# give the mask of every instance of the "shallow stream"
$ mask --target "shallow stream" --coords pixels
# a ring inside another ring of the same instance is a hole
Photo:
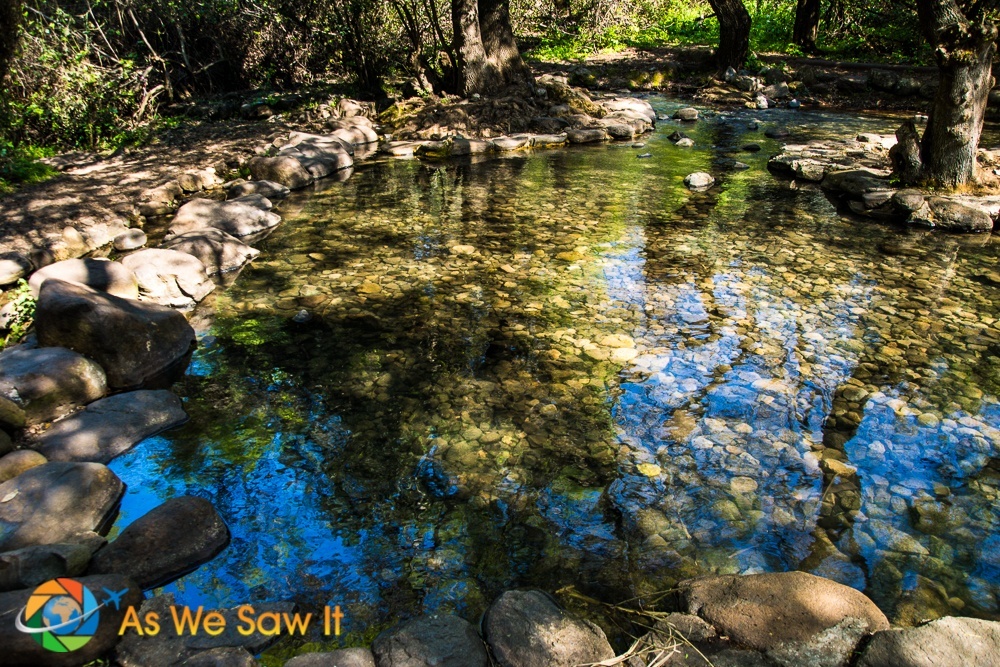
[[[898,119],[835,114],[751,111],[710,116],[685,128],[696,148],[677,148],[666,137],[679,126],[665,121],[637,147],[617,144],[521,153],[478,161],[379,161],[361,165],[350,179],[291,197],[278,208],[285,221],[260,247],[262,254],[230,288],[202,306],[206,327],[189,372],[177,387],[192,418],[186,427],[146,441],[111,465],[128,485],[120,527],[170,496],[187,493],[208,497],[228,522],[234,541],[217,559],[166,588],[182,603],[228,606],[290,597],[306,607],[341,604],[353,638],[367,637],[390,621],[428,611],[454,611],[474,621],[499,591],[518,586],[577,589],[611,603],[668,589],[679,579],[702,574],[805,570],[860,588],[900,623],[954,613],[1000,618],[1000,297],[997,239],[903,230],[842,215],[816,186],[794,187],[766,172],[766,158],[781,147],[761,133],[775,123],[789,127],[795,141],[891,131]],[[683,176],[705,170],[720,180],[708,193],[690,193]],[[657,97],[653,105],[666,114],[679,105]],[[764,148],[755,154],[740,149],[750,141]]]

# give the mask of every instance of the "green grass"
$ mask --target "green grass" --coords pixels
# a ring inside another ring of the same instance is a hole
[[[0,195],[8,194],[23,186],[42,182],[58,174],[56,170],[42,163],[39,159],[53,155],[54,150],[30,146],[16,148],[0,140]]]

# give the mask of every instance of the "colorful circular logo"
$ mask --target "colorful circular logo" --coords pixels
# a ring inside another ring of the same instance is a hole
[[[34,590],[25,606],[15,618],[15,624],[18,630],[31,635],[36,642],[46,650],[62,653],[75,651],[86,645],[97,631],[100,607],[91,591],[82,584],[70,578],[58,578],[42,584]]]

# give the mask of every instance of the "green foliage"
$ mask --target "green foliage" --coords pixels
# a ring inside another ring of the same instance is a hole
[[[3,348],[16,343],[26,335],[32,324],[35,312],[36,302],[26,281],[22,279],[18,283],[9,302],[13,307],[13,314],[7,328],[8,332],[3,342]]]
[[[24,146],[16,147],[0,138],[0,195],[7,194],[11,192],[21,185],[28,185],[41,182],[59,173],[47,165],[43,164],[39,160],[52,154],[52,150],[31,146]]]

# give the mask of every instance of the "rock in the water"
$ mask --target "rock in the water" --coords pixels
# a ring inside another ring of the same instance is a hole
[[[143,230],[137,228],[133,228],[117,236],[113,240],[113,245],[114,249],[120,252],[135,250],[145,245],[147,241],[147,237]]]
[[[4,286],[12,284],[23,278],[31,271],[32,265],[26,258],[19,254],[11,252],[0,255],[0,286]]]
[[[788,137],[791,133],[784,127],[779,126],[768,128],[764,133],[765,137],[773,139],[780,139]]]
[[[738,576],[734,575],[707,577],[681,582],[679,590],[683,608],[689,613],[696,614],[713,625],[720,633],[731,638],[735,643],[761,650],[768,650],[787,642],[808,642],[816,635],[852,617],[864,621],[868,632],[887,629],[890,623],[874,603],[858,591],[833,581],[802,572],[786,572]]]
[[[280,156],[278,157],[256,157],[249,161],[248,167],[254,180],[259,181],[266,180],[276,182],[292,190],[303,188],[312,183],[314,178],[302,165],[296,158],[289,156]]]
[[[7,591],[32,588],[57,577],[75,577],[83,573],[87,567],[94,550],[90,544],[52,544],[24,548],[0,553],[0,591]]]
[[[128,631],[115,649],[114,663],[122,667],[174,667],[206,651],[222,648],[242,648],[253,654],[258,653],[280,639],[278,635],[266,635],[256,632],[245,636],[239,633],[239,628],[246,625],[238,617],[238,608],[219,610],[226,622],[225,630],[216,637],[200,632],[196,635],[187,634],[180,636],[170,630],[154,635],[139,636],[135,631]],[[175,603],[172,593],[153,597],[144,601],[139,611],[140,618],[151,612],[159,614],[160,619],[170,619],[170,609]],[[257,615],[268,612],[293,614],[297,608],[292,602],[253,604],[253,613]]]
[[[866,193],[880,191],[891,190],[892,187],[888,180],[877,173],[867,169],[847,169],[828,172],[822,182],[823,189],[859,199]]]
[[[118,537],[95,555],[90,566],[90,574],[114,573],[128,576],[145,590],[165,585],[213,558],[229,543],[230,535],[227,526],[209,501],[195,496],[182,496],[168,500],[126,527]]]
[[[115,395],[92,403],[83,410],[58,422],[38,436],[31,446],[52,461],[88,461],[107,463],[146,438],[186,422],[188,417],[179,398],[168,390],[140,390]]]
[[[41,454],[32,450],[16,450],[0,457],[0,484],[14,478],[32,468],[40,466],[47,462],[47,459]]]
[[[690,138],[683,138],[678,140],[675,145],[679,147],[692,147],[695,145],[694,141]]]
[[[198,653],[181,663],[178,667],[258,667],[260,663],[245,649],[241,647],[222,647]]]
[[[684,181],[686,186],[693,190],[701,190],[709,188],[715,183],[714,177],[705,172],[695,172],[687,176]]]
[[[134,273],[139,282],[140,300],[178,308],[192,307],[203,299],[215,288],[215,284],[208,278],[204,264],[197,258],[190,254],[176,250],[157,248],[138,251],[122,259],[122,263]]]
[[[95,362],[74,351],[61,347],[45,347],[30,349],[23,347],[13,347],[0,353],[0,394],[11,402],[15,409],[23,412],[22,424],[34,424],[55,419],[104,396],[107,392],[107,383],[104,370]]]
[[[858,667],[963,667],[971,665],[1000,665],[1000,623],[971,618],[944,617],[918,627],[888,630],[876,633],[858,662]]]
[[[951,231],[970,232],[987,232],[993,229],[993,218],[985,211],[957,200],[944,197],[930,197],[926,200],[930,212],[929,216],[920,215],[924,210],[913,213],[908,221],[912,224],[923,225]]]
[[[31,469],[0,485],[0,523],[3,527],[0,537],[0,550],[11,550],[34,545],[72,541],[73,536],[86,531],[104,532],[115,512],[124,488],[120,479],[104,465],[93,463],[50,462]]]
[[[83,285],[120,297],[132,299],[138,299],[138,283],[134,274],[120,263],[103,260],[86,258],[87,259],[69,259],[46,266],[34,273],[28,281],[32,294],[37,297],[41,286],[46,281],[52,279]]]
[[[330,652],[305,654],[297,656],[285,663],[285,667],[376,667],[375,658],[371,651],[365,648],[349,648]]]
[[[598,128],[594,129],[571,129],[567,130],[567,136],[570,143],[578,144],[585,143],[592,143],[604,141],[608,139],[607,131],[603,128]]]
[[[167,307],[119,298],[84,287],[51,279],[43,285],[36,309],[35,325],[39,343],[44,346],[64,346],[94,359],[104,368],[109,386],[118,389],[135,387],[183,364],[195,343],[194,330],[181,313]]]
[[[244,181],[234,185],[227,190],[227,195],[229,199],[234,199],[246,196],[255,195],[260,195],[272,200],[286,197],[290,191],[288,187],[277,182],[265,180],[257,181]]]
[[[269,210],[273,207],[270,201],[258,195],[252,195],[247,197],[221,202],[205,199],[195,199],[183,205],[177,212],[166,234],[167,239],[193,231],[200,231],[210,228],[218,229],[238,238],[258,234],[277,225],[281,217]]]
[[[688,107],[679,109],[673,114],[673,118],[676,119],[689,122],[698,120],[699,114],[698,109]]]
[[[484,618],[484,633],[495,657],[502,667],[568,667],[611,659],[615,654],[602,630],[594,624],[573,617],[562,610],[547,596],[540,591],[506,591],[491,605]]]
[[[164,242],[162,247],[186,253],[195,257],[201,261],[209,275],[217,274],[239,269],[258,255],[260,251],[243,243],[238,239],[218,229],[208,229],[177,235]]]
[[[22,614],[34,589],[19,590],[0,594],[0,617],[6,621],[0,624],[0,645],[3,649],[0,664],[9,665],[59,667],[75,667],[86,664],[104,656],[121,640],[118,632],[129,606],[138,606],[142,600],[141,592],[129,579],[119,576],[93,576],[72,580],[89,589],[100,608],[100,618],[93,636],[83,645],[71,651],[59,652],[44,648],[32,636],[17,629],[13,621],[15,614]],[[107,604],[109,597],[105,589],[113,591],[126,591],[118,605]],[[68,589],[54,586],[54,590],[62,592]]]
[[[818,633],[807,641],[796,641],[783,643],[767,652],[768,658],[780,667],[848,667],[856,648],[864,637],[869,634],[868,622],[857,618],[847,618],[835,626]]]
[[[482,640],[472,625],[457,616],[447,615],[433,615],[416,618],[380,634],[373,643],[372,650],[380,667],[486,667],[489,663],[488,655]]]

